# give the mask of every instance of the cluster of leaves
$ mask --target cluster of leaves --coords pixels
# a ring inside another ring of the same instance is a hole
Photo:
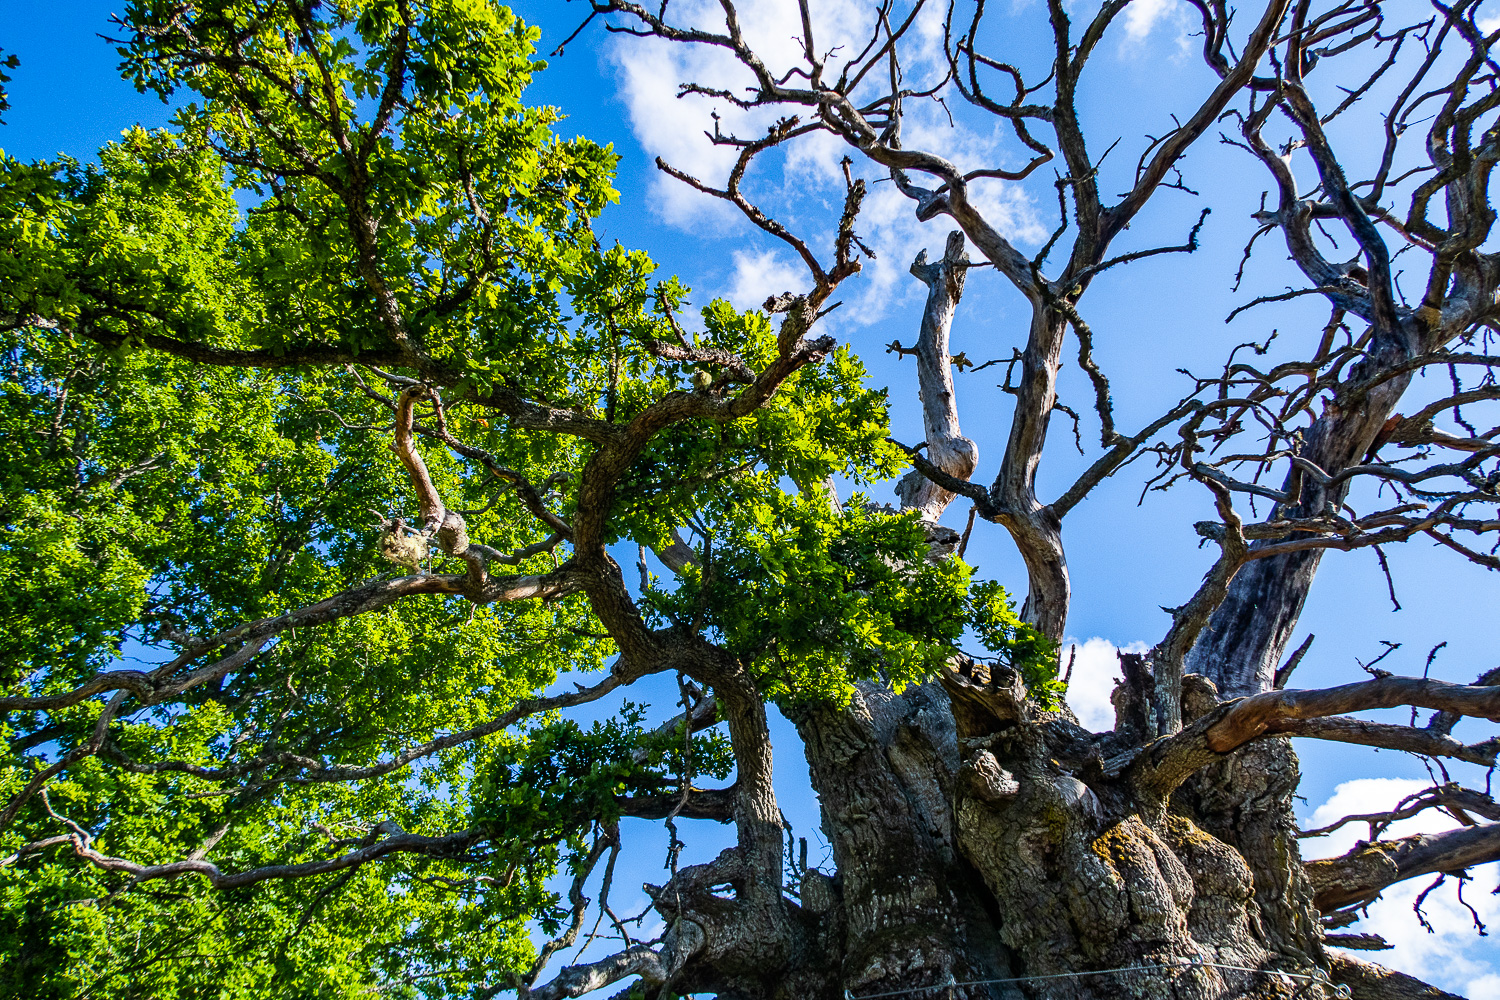
[[[0,117],[10,109],[9,98],[5,86],[13,78],[8,74],[3,69],[13,69],[19,66],[19,58],[13,54],[9,56],[3,56],[3,50],[0,50],[0,74]],[[0,118],[0,124],[4,124],[3,116]]]
[[[1068,685],[1058,677],[1059,663],[1057,645],[1021,619],[1012,598],[997,581],[980,581],[973,585],[967,597],[968,619],[983,646],[1002,664],[1020,672],[1031,697],[1047,709],[1057,709],[1061,704]]]
[[[5,280],[7,313],[40,315],[69,330],[83,326],[101,340],[129,351],[135,337],[169,324],[177,335],[206,342],[240,341],[244,328],[263,307],[253,277],[236,268],[233,244],[241,217],[216,156],[186,147],[173,135],[133,128],[100,151],[98,164],[83,165],[69,158],[27,165],[0,156],[0,229],[7,253],[0,257],[0,279]]]
[[[866,367],[847,347],[840,346],[822,364],[797,370],[767,403],[742,419],[722,423],[690,422],[672,427],[654,438],[618,491],[623,501],[617,516],[623,535],[654,546],[664,543],[672,530],[704,519],[706,510],[762,505],[786,482],[800,490],[819,488],[835,475],[861,487],[892,477],[906,465],[902,451],[889,440],[886,390],[868,388]],[[724,300],[715,300],[702,310],[703,330],[692,339],[693,346],[736,353],[756,370],[771,362],[777,354],[776,336],[766,315],[756,311],[739,312]],[[624,416],[691,376],[686,364],[662,363],[646,378],[621,393]]]
[[[564,844],[576,853],[585,848],[582,839],[594,823],[609,824],[620,816],[617,796],[659,794],[698,774],[723,780],[733,767],[730,749],[723,735],[714,730],[693,736],[690,760],[686,753],[681,729],[658,734],[640,727],[645,708],[627,703],[617,717],[593,723],[587,730],[570,719],[554,719],[524,734],[506,738],[480,766],[471,792],[470,809],[475,827],[493,832],[495,855],[521,862],[536,856],[557,863],[557,847]]]
[[[865,502],[859,495],[839,506],[820,488],[788,495],[766,474],[749,477],[712,523],[712,538],[703,563],[687,570],[683,584],[673,591],[655,590],[649,595],[654,612],[678,626],[705,628],[754,669],[761,691],[788,713],[846,702],[858,680],[876,680],[898,689],[933,678],[941,664],[956,653],[967,628],[973,628],[998,660],[1021,671],[1037,696],[1049,702],[1057,693],[1055,648],[1020,619],[998,583],[971,588],[972,569],[956,558],[931,560],[925,530],[914,512],[898,515]]]
[[[8,693],[46,694],[69,690],[99,669],[158,662],[172,654],[166,634],[207,633],[313,602],[388,569],[374,559],[368,507],[409,504],[405,482],[380,433],[339,430],[320,403],[351,404],[348,379],[199,368],[146,351],[115,357],[78,347],[33,326],[6,333],[0,361],[0,427],[13,445],[0,455],[0,630]],[[580,597],[557,602],[480,609],[433,598],[286,637],[214,687],[180,703],[143,710],[113,727],[104,758],[82,762],[52,783],[51,805],[97,837],[96,849],[146,863],[180,859],[223,823],[231,827],[212,855],[225,871],[318,858],[344,850],[310,828],[312,821],[355,838],[386,815],[413,832],[440,834],[463,828],[474,753],[454,752],[372,782],[276,786],[270,764],[220,782],[177,771],[131,773],[140,764],[166,760],[188,768],[233,766],[286,747],[348,765],[371,764],[429,734],[484,722],[568,670],[596,670],[610,653]],[[428,861],[383,861],[344,881],[336,876],[218,893],[196,879],[138,887],[78,863],[64,846],[0,870],[0,960],[5,988],[29,996],[347,995],[379,984],[397,989],[412,970],[447,961],[463,969],[442,991],[525,965],[532,951],[525,921],[546,906],[554,858],[528,857],[503,887],[468,896],[419,879],[474,874]],[[10,800],[33,772],[28,752],[64,753],[93,731],[97,702],[45,714],[11,714],[1,733],[11,748],[0,760],[0,799]],[[509,498],[473,523],[502,544],[525,544],[538,536]],[[0,838],[0,853],[67,829],[36,802]],[[479,498],[485,489],[450,456],[432,455],[433,476],[454,496]],[[496,432],[493,448],[521,460],[533,446]]]
[[[525,923],[551,899],[545,885],[548,869],[522,869],[505,884],[466,891],[461,882],[475,874],[473,865],[459,866],[426,859],[395,858],[344,873],[218,892],[196,878],[131,886],[123,878],[70,862],[65,852],[23,859],[0,879],[0,993],[46,1000],[80,996],[133,997],[335,997],[372,992],[411,998],[464,994],[530,962],[533,953]],[[402,817],[415,830],[435,833],[454,816],[395,783],[376,790],[332,786],[275,796],[203,797],[200,783],[129,774],[102,762],[87,762],[50,793],[54,810],[97,833],[96,849],[145,861],[175,861],[223,822],[233,824],[212,855],[226,871],[326,857],[333,835],[357,840],[365,833],[361,819],[378,809]],[[177,727],[170,736],[174,752],[190,752],[191,727]],[[441,987],[420,976],[438,969],[445,975]],[[309,816],[319,818],[328,834],[308,828]]]

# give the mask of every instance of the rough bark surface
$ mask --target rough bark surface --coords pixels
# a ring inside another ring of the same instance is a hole
[[[1246,696],[1270,690],[1320,564],[1324,550],[1313,548],[1253,561],[1237,572],[1224,598],[1188,656],[1187,669],[1211,678],[1226,697]],[[1347,411],[1332,406],[1319,417],[1307,434],[1302,456],[1325,471],[1336,474],[1359,462],[1395,409],[1410,380],[1409,376],[1391,380]],[[1282,517],[1306,517],[1342,502],[1349,485],[1327,491],[1295,468],[1283,486],[1285,493],[1301,489],[1302,499],[1293,509],[1275,511]],[[1409,356],[1405,338],[1391,338],[1396,341],[1384,362],[1395,365]]]
[[[1087,733],[1062,716],[1027,704],[1015,674],[971,663],[938,683],[894,693],[863,686],[845,712],[812,712],[798,721],[838,873],[836,881],[813,871],[802,875],[800,910],[836,933],[838,947],[819,958],[839,968],[822,995],[863,997],[894,992],[916,996],[1075,998],[1160,997],[1198,998],[1332,996],[1319,928],[1310,915],[1311,885],[1302,871],[1288,805],[1297,780],[1296,761],[1284,739],[1266,740],[1226,756],[1167,802],[1139,795],[1125,774],[1108,775],[1107,757],[1129,739],[1130,720],[1106,736]]]
[[[955,309],[961,297],[969,262],[962,231],[950,232],[942,259],[928,264],[925,249],[911,266],[911,273],[929,288],[915,348],[899,350],[916,354],[928,460],[956,479],[968,480],[978,465],[978,446],[960,432],[949,350],[949,337]],[[896,489],[904,509],[918,510],[923,518],[935,521],[955,495],[914,470],[901,480]]]

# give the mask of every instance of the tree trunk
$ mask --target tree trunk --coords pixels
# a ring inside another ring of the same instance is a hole
[[[1252,745],[1206,771],[1168,803],[1146,799],[1104,765],[1111,751],[1136,742],[1128,717],[1117,736],[1091,735],[1060,716],[1024,707],[1015,675],[974,665],[963,673],[898,694],[864,685],[843,711],[821,710],[797,719],[837,873],[801,872],[799,902],[787,905],[824,932],[793,967],[766,980],[712,977],[722,996],[863,998],[900,991],[902,996],[1063,1000],[1117,998],[1333,997],[1328,968],[1287,808],[1298,774],[1285,740]],[[1127,717],[1143,695],[1125,692],[1119,700]]]
[[[1322,549],[1310,549],[1253,561],[1238,570],[1224,598],[1188,656],[1187,669],[1209,677],[1226,697],[1245,696],[1272,689],[1276,670],[1301,613],[1323,554]],[[1367,393],[1347,409],[1332,402],[1307,431],[1299,455],[1332,476],[1360,462],[1410,384],[1411,376],[1403,373]],[[1294,466],[1282,489],[1300,500],[1277,513],[1293,518],[1316,515],[1329,503],[1336,509],[1348,494],[1348,479],[1332,491],[1323,488]],[[1419,350],[1415,331],[1403,327],[1378,338],[1370,357],[1352,368],[1349,379],[1353,382],[1406,360]]]

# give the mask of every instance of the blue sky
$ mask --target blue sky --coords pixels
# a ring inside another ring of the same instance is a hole
[[[1202,197],[1163,191],[1137,224],[1122,249],[1181,242],[1203,204],[1213,205],[1199,254],[1158,258],[1105,275],[1085,300],[1100,363],[1112,379],[1120,424],[1127,429],[1151,419],[1185,391],[1179,366],[1212,371],[1235,345],[1280,329],[1284,343],[1300,345],[1326,320],[1321,307],[1304,301],[1262,308],[1226,325],[1224,316],[1254,295],[1299,282],[1278,250],[1264,251],[1252,263],[1246,292],[1231,294],[1234,271],[1265,181],[1243,152],[1206,140],[1190,155],[1184,173]],[[590,30],[535,81],[528,100],[559,106],[567,116],[560,129],[614,144],[620,155],[620,203],[606,212],[599,229],[606,239],[649,250],[664,271],[682,275],[700,303],[723,294],[745,307],[802,281],[789,255],[732,213],[666,179],[651,164],[656,155],[707,174],[722,164],[701,136],[709,106],[672,97],[680,73],[721,73],[712,60]],[[1428,649],[1446,640],[1433,674],[1461,682],[1496,664],[1495,609],[1500,607],[1500,575],[1484,573],[1423,542],[1389,550],[1401,611],[1394,612],[1372,551],[1328,555],[1292,643],[1318,635],[1295,684],[1320,687],[1364,678],[1358,664],[1381,653],[1380,639],[1404,644],[1385,664],[1398,673],[1420,672]],[[1088,722],[1105,703],[1115,648],[1157,641],[1169,623],[1160,606],[1183,603],[1209,563],[1190,524],[1211,514],[1202,490],[1190,485],[1137,502],[1147,470],[1142,462],[1108,481],[1068,519],[1064,532],[1075,591],[1069,629],[1082,648],[1073,701]],[[0,148],[23,160],[65,153],[85,160],[129,125],[165,126],[171,109],[116,77],[114,49],[99,38],[117,4],[80,0],[47,6],[0,0],[0,48],[20,56]],[[830,318],[830,329],[862,353],[874,384],[891,387],[893,434],[910,443],[922,437],[912,364],[882,351],[891,340],[912,341],[922,287],[904,271],[920,246],[939,251],[951,223],[918,224],[888,184],[875,183],[861,232],[882,257],[840,291],[847,304]],[[1096,85],[1081,95],[1080,112],[1096,143],[1160,132],[1170,113],[1186,110],[1206,79],[1173,0],[1140,0],[1121,40],[1096,56]],[[1399,942],[1397,952],[1375,957],[1471,997],[1500,997],[1500,963],[1444,888],[1427,905],[1439,934],[1423,935],[1408,911],[1419,882],[1388,893],[1366,924]],[[1409,756],[1300,741],[1306,818],[1388,806],[1428,778],[1422,762]],[[826,232],[835,196],[830,149],[814,149],[752,175],[752,191],[790,225],[815,234]],[[975,271],[954,324],[953,348],[980,362],[1008,354],[1024,338],[1025,305],[996,274]],[[1010,399],[994,386],[995,369],[956,376],[964,431],[980,444],[979,479],[992,478],[1008,426]],[[1031,186],[997,186],[988,193],[994,211],[1023,249],[1035,249],[1053,223],[1050,180]],[[973,158],[1017,156],[988,123],[959,114],[951,130],[935,106],[918,117],[930,140]],[[776,733],[780,798],[799,834],[811,834],[817,819],[794,734],[782,723]],[[1025,575],[1003,529],[981,522],[969,547],[969,561],[1021,594]],[[1071,431],[1059,418],[1040,482],[1044,496],[1059,493],[1087,460],[1072,452]],[[517,10],[544,29],[541,49],[548,52],[583,16],[577,5],[521,3]],[[1016,0],[1005,16],[1012,46],[1045,54],[1041,7]],[[636,881],[661,881],[659,832],[641,823],[630,834],[649,844]],[[1480,869],[1470,900],[1497,921],[1496,865]],[[1074,365],[1063,374],[1064,400],[1085,411],[1091,398]],[[694,850],[716,850],[725,832],[709,830],[695,836]],[[837,0],[834,16],[859,16],[857,0]],[[1342,840],[1309,849],[1309,855],[1337,853],[1351,845]],[[945,520],[962,529],[967,505],[954,504]],[[774,24],[777,0],[751,5]],[[1482,739],[1482,727],[1468,721],[1456,735]]]

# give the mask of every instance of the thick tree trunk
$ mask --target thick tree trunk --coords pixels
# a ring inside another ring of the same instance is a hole
[[[957,850],[952,813],[953,780],[960,764],[951,708],[940,686],[928,684],[897,695],[870,685],[859,689],[847,710],[816,712],[799,721],[814,786],[818,790],[825,834],[833,850],[845,943],[839,964],[843,987],[862,997],[865,993],[1010,976],[1011,956],[1001,942],[990,905],[976,875]],[[990,996],[1019,996],[1013,991],[996,990]]]
[[[1136,743],[1128,721],[1118,736],[1089,734],[1061,717],[1023,706],[1016,677],[976,664],[937,683],[896,693],[862,686],[846,710],[813,712],[797,720],[837,874],[803,873],[797,912],[825,932],[797,966],[770,981],[717,983],[724,996],[860,998],[878,996],[1083,1000],[1126,998],[1334,997],[1287,805],[1298,773],[1285,741],[1253,744],[1206,771],[1168,804],[1144,799],[1104,764],[1112,751]],[[1123,714],[1144,696],[1124,692]],[[1194,678],[1189,696],[1212,690]]]
[[[1119,734],[1090,735],[1064,714],[1038,713],[1010,672],[967,663],[966,672],[898,694],[866,684],[843,710],[818,709],[797,720],[837,874],[801,872],[797,912],[819,930],[799,963],[771,981],[736,979],[728,995],[764,996],[1041,998],[1063,1000],[1127,997],[1202,998],[1324,996],[1328,970],[1289,811],[1297,770],[1287,743],[1251,747],[1204,771],[1169,804],[1146,797],[1104,762],[1144,743],[1153,681],[1144,664],[1118,696]],[[1036,398],[1019,409],[990,512],[1012,532],[1031,571],[1026,617],[1056,637],[1066,622],[1068,585],[1057,519],[1034,498],[1035,468],[1052,403],[1065,318],[1038,307],[1019,393]],[[952,477],[965,481],[974,470],[974,448],[959,430],[948,365],[948,331],[963,284],[963,237],[953,233],[942,261],[912,265],[930,293],[916,347],[929,460]],[[898,489],[904,507],[933,522],[954,495],[913,473]],[[1183,714],[1190,721],[1216,704],[1212,685],[1194,678]]]

